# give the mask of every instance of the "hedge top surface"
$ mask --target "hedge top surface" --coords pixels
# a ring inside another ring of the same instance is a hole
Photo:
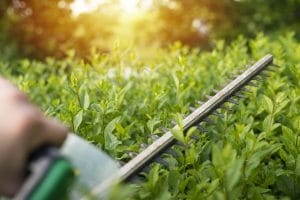
[[[300,43],[295,40],[292,33],[284,36],[272,39],[261,35],[250,41],[240,38],[227,47],[220,40],[212,52],[200,52],[196,49],[191,50],[176,44],[168,50],[158,50],[155,59],[151,61],[140,61],[138,56],[117,50],[109,55],[93,55],[86,61],[76,59],[71,55],[63,60],[48,59],[44,62],[22,60],[9,63],[0,59],[0,73],[11,79],[23,90],[50,116],[55,116],[70,126],[72,130],[103,149],[116,159],[126,162],[136,153],[140,152],[143,145],[152,143],[155,135],[159,136],[163,134],[163,129],[172,127],[173,118],[178,124],[184,115],[190,113],[189,107],[197,107],[197,102],[202,99],[227,78],[247,64],[270,52],[274,55],[275,61],[281,68],[257,88],[250,88],[251,92],[230,112],[224,111],[224,119],[215,118],[217,125],[206,125],[207,133],[197,133],[200,139],[196,142],[186,139],[185,147],[174,147],[179,156],[175,158],[165,154],[165,160],[170,164],[168,169],[158,164],[153,164],[149,173],[145,174],[145,181],[140,184],[119,188],[119,192],[112,195],[112,199],[266,199],[298,199],[300,195],[300,156],[299,147],[300,117]]]

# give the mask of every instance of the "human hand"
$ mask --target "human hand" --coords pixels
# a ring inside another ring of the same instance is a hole
[[[24,94],[6,80],[0,77],[0,195],[11,196],[15,194],[23,182],[26,165],[29,155],[40,147],[46,144],[56,146],[60,146],[63,142],[67,135],[68,129],[63,125],[54,120],[47,119],[37,108],[30,103]]]

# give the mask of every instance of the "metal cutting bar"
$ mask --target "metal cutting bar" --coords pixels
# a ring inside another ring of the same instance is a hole
[[[193,126],[197,125],[199,123],[211,114],[238,91],[249,82],[269,65],[273,63],[273,56],[269,54],[262,58],[223,88],[201,106],[185,118],[183,122],[184,124],[184,131],[186,131]],[[128,163],[121,167],[117,174],[114,175],[109,179],[102,183],[97,187],[93,189],[92,194],[98,194],[105,190],[114,183],[120,181],[126,180],[137,173],[153,160],[176,142],[176,140],[170,131],[166,133],[150,145],[143,151],[131,160]],[[176,125],[174,128],[178,127]]]

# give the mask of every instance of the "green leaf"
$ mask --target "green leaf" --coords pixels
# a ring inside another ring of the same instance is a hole
[[[216,180],[213,180],[210,184],[208,189],[207,192],[209,195],[215,191],[219,185],[220,184],[220,180],[218,179],[214,179]]]
[[[177,113],[174,115],[175,117],[176,122],[180,129],[183,129],[184,124],[183,123],[183,119],[181,115],[182,114]]]
[[[263,130],[266,132],[272,131],[271,130],[273,123],[273,119],[271,115],[268,115],[263,121],[262,126],[263,124]]]
[[[221,150],[220,149],[217,145],[213,145],[212,152],[212,164],[217,168],[221,167],[224,164]]]
[[[246,178],[250,177],[255,170],[260,164],[263,159],[267,156],[271,156],[271,155],[279,150],[281,150],[280,149],[282,145],[280,144],[276,144],[268,145],[264,144],[247,158],[246,162],[245,173]]]
[[[151,134],[155,133],[154,132],[155,126],[159,124],[160,122],[160,120],[155,118],[148,120],[147,124],[147,128],[148,128]]]
[[[296,176],[298,176],[299,178],[300,174],[300,154],[298,154],[296,160],[295,172]]]
[[[106,149],[110,150],[114,150],[117,145],[121,144],[121,143],[113,133],[113,132],[115,128],[117,123],[120,121],[121,117],[117,117],[111,121],[105,128],[104,131],[105,147]]]
[[[176,89],[179,90],[180,83],[178,78],[176,74],[177,73],[172,73],[172,76]]]
[[[155,188],[155,186],[156,186],[159,179],[159,170],[160,168],[158,164],[154,165],[150,171],[148,177],[151,188]]]
[[[236,159],[238,160],[234,160],[228,167],[226,171],[226,180],[227,188],[229,191],[233,190],[236,185],[240,179],[241,178],[242,170],[241,171],[244,161],[243,159]]]
[[[276,113],[278,113],[284,109],[288,104],[290,101],[288,97],[285,93],[281,92],[277,94],[275,98],[276,106]]]
[[[76,115],[74,118],[73,122],[74,126],[74,130],[76,133],[78,129],[82,122],[83,118],[83,110],[80,110]]]
[[[179,128],[177,127],[175,127],[171,129],[171,132],[174,138],[181,142],[185,144],[185,139],[183,131]]]
[[[297,151],[296,142],[296,136],[293,131],[289,128],[285,126],[282,126],[282,131],[283,133],[281,137],[281,140],[284,145],[285,148],[288,152],[290,154],[295,158],[296,158],[298,150]]]
[[[171,191],[176,194],[179,190],[179,185],[182,179],[182,175],[178,172],[180,171],[175,170],[171,170],[169,173],[168,177],[168,181]]]
[[[85,110],[89,108],[90,104],[90,98],[88,93],[86,92],[85,92],[83,104],[83,107]]]
[[[197,128],[196,127],[192,127],[190,128],[189,128],[186,134],[186,141],[189,141],[190,137],[197,131]]]
[[[271,114],[273,111],[274,106],[272,100],[268,97],[264,95],[263,94],[263,98],[262,105],[269,114]]]

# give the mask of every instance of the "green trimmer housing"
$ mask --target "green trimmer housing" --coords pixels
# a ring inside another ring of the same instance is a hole
[[[19,200],[49,200],[58,199],[56,200],[64,199],[68,199],[68,192],[71,185],[75,177],[74,169],[70,161],[60,154],[59,150],[55,148],[46,148],[39,151],[34,157],[29,165],[28,177],[24,183],[22,188],[14,199]]]
[[[14,199],[19,200],[52,200],[69,199],[76,200],[90,195],[89,193],[96,187],[104,181],[109,178],[117,172],[119,168],[117,162],[110,157],[104,152],[93,145],[74,134],[70,133],[63,145],[60,149],[52,147],[44,148],[34,154],[28,166],[28,175],[22,187]],[[98,194],[92,197],[96,199],[106,199],[108,191],[103,194]]]

